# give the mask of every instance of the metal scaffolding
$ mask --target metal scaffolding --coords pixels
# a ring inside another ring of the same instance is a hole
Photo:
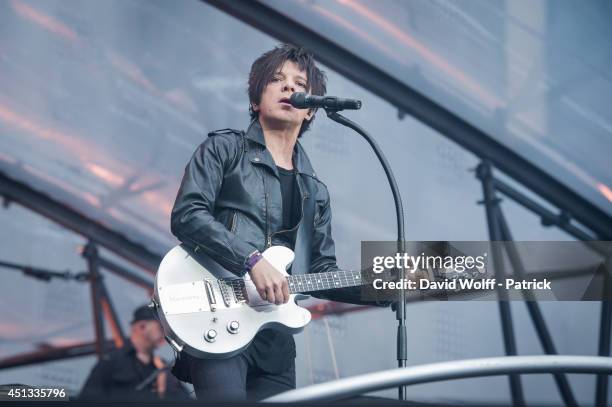
[[[612,218],[594,204],[498,141],[405,83],[400,81],[353,53],[259,1],[245,0],[201,0],[283,41],[299,44],[312,49],[319,60],[346,77],[432,128],[474,154],[482,160],[476,171],[476,177],[482,184],[489,237],[491,241],[503,241],[514,274],[523,277],[528,274],[515,247],[510,229],[502,211],[498,193],[512,200],[540,217],[544,227],[556,226],[581,241],[592,250],[604,257],[608,271],[604,275],[604,290],[610,291],[612,284],[608,273],[612,265],[610,253],[595,240],[612,240]],[[99,255],[99,247],[103,247],[154,274],[162,258],[162,253],[154,253],[138,243],[22,182],[17,181],[0,172],[0,196],[4,197],[5,205],[15,202],[83,236],[89,240],[82,254],[89,268],[81,280],[90,283],[96,338],[94,342],[44,350],[0,360],[0,369],[94,354],[100,355],[112,348],[123,344],[125,337],[104,281],[103,270],[113,273],[129,282],[151,291],[153,282]],[[529,314],[546,355],[557,355],[557,350],[537,302],[529,291],[523,291]],[[497,291],[506,356],[517,356],[511,309],[505,293]],[[610,357],[612,303],[604,299],[601,303],[598,356]],[[549,210],[494,176],[493,170],[499,170],[558,208],[558,214]],[[567,406],[578,405],[565,374],[569,369],[558,369],[552,373],[562,398]],[[509,382],[514,405],[525,405],[519,373],[526,371],[518,368],[509,373]],[[608,373],[593,368],[588,371],[597,373],[596,405],[607,404]],[[494,249],[495,270],[499,277],[504,275],[501,250]],[[61,277],[52,271],[11,264],[23,270],[47,272],[48,278]],[[109,322],[112,332],[113,341],[106,340],[104,320]],[[572,219],[584,225],[589,231],[574,226]]]

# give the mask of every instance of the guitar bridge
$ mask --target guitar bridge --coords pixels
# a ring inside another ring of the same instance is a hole
[[[225,306],[229,308],[231,306],[232,300],[231,295],[233,294],[229,291],[228,287],[229,283],[223,280],[218,280],[219,287]]]
[[[227,286],[231,287],[231,293],[233,294],[234,298],[237,303],[244,303],[248,302],[248,297],[244,279],[231,279],[226,281]]]

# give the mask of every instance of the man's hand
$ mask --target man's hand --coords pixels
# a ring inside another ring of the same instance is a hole
[[[287,278],[273,267],[265,258],[258,261],[249,273],[256,288],[262,299],[278,305],[289,302],[289,291]]]
[[[163,371],[158,373],[156,380],[156,389],[159,398],[164,398],[166,392],[167,386],[167,372]],[[153,361],[154,366],[158,369],[164,369],[165,365],[164,361],[158,356],[154,356]]]

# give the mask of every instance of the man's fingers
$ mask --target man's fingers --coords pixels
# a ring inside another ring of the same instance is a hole
[[[266,300],[267,298],[267,294],[265,289],[259,289],[257,290],[260,296],[263,300]]]
[[[289,299],[289,289],[287,279],[284,279],[282,286],[282,290],[284,298],[284,299],[283,303],[287,303]]]
[[[281,284],[277,284],[276,286],[275,284],[275,304],[279,305],[284,303],[285,302],[284,298],[284,294],[283,289]]]
[[[275,303],[275,295],[273,286],[269,286],[267,287],[266,288],[266,292],[267,296],[266,300],[271,303]]]

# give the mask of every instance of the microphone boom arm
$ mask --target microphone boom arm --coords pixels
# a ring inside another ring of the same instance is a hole
[[[404,218],[403,208],[398,186],[389,164],[387,160],[375,140],[359,125],[332,109],[325,109],[328,118],[334,121],[352,129],[363,137],[373,149],[383,168],[392,191],[395,206],[397,223],[397,247],[398,253],[405,253],[405,247]],[[397,343],[397,352],[398,368],[406,367],[407,363],[407,343],[406,320],[406,311],[405,290],[399,290],[398,300],[395,305],[396,319],[398,320]],[[399,400],[406,400],[407,386],[399,386]]]

